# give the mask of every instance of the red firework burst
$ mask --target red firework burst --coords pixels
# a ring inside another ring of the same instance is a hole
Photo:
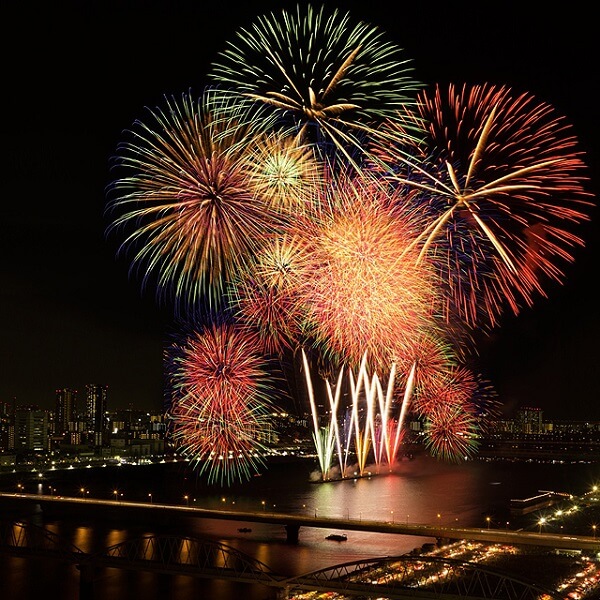
[[[544,294],[544,282],[562,280],[563,273],[557,263],[573,261],[573,248],[583,244],[582,239],[572,232],[573,226],[588,220],[592,197],[584,188],[587,179],[581,153],[576,150],[577,142],[565,120],[549,105],[538,101],[530,94],[515,95],[509,88],[486,85],[457,88],[451,85],[445,92],[437,85],[433,93],[421,92],[418,121],[427,123],[428,135],[425,146],[408,149],[405,135],[397,146],[378,144],[375,152],[397,182],[419,192],[411,198],[427,211],[419,241],[421,256],[430,253],[436,261],[446,283],[448,296],[447,315],[458,314],[469,324],[496,325],[498,317],[506,305],[517,315],[522,303],[532,305],[535,294]],[[396,123],[389,123],[390,136],[403,131]]]
[[[261,455],[270,430],[271,392],[268,373],[264,370],[263,360],[256,352],[256,336],[231,325],[213,325],[190,336],[182,346],[176,345],[171,349],[170,364],[170,384],[173,391],[173,405],[169,412],[171,434],[181,453],[200,466],[200,472],[207,472],[209,480],[230,483],[234,478],[249,479],[251,470],[256,471],[264,464]]]
[[[450,462],[460,462],[476,453],[479,443],[476,436],[478,430],[475,416],[470,412],[465,410],[463,405],[446,402],[440,402],[428,413],[425,425],[425,444],[432,456]]]

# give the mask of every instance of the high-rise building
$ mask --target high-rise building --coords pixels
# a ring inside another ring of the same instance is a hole
[[[28,450],[31,451],[43,451],[47,450],[48,442],[48,416],[46,411],[33,407],[19,407],[15,412],[15,450],[20,451]]]
[[[5,451],[10,449],[14,449],[14,415],[11,409],[12,405],[6,402],[0,402],[0,451]]]
[[[75,421],[77,395],[77,391],[69,388],[64,388],[56,390],[55,423],[55,433],[61,435],[71,430],[72,426],[68,425]]]
[[[98,447],[107,445],[109,440],[109,428],[110,422],[107,413],[107,397],[108,387],[104,385],[88,384],[86,387],[86,416],[88,424],[88,429],[93,436],[93,444]]]
[[[516,421],[519,433],[532,434],[542,433],[543,429],[543,413],[542,409],[535,407],[524,407],[517,410]]]

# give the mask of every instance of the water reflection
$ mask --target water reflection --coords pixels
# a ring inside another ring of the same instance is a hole
[[[312,483],[309,477],[314,465],[307,463],[273,465],[268,471],[248,484],[222,490],[207,487],[178,465],[158,465],[154,468],[130,467],[46,473],[45,478],[58,494],[78,496],[82,487],[94,498],[110,499],[116,489],[118,498],[149,502],[149,493],[153,504],[170,503],[182,505],[186,494],[191,503],[208,508],[224,508],[268,513],[274,511],[355,520],[399,521],[480,527],[487,526],[486,516],[506,510],[510,499],[532,496],[541,488],[579,493],[594,479],[595,465],[549,465],[471,462],[460,465],[441,464],[427,456],[401,463],[395,474],[335,482]],[[208,538],[250,555],[282,575],[293,576],[359,559],[399,555],[432,540],[428,538],[347,531],[348,540],[342,543],[325,539],[333,530],[301,527],[298,545],[287,544],[285,528],[276,525],[202,519],[188,519],[179,523],[131,522],[95,522],[92,517],[86,520],[50,520],[42,514],[36,516],[36,522],[87,552],[94,552],[145,536],[173,533],[183,536]],[[264,600],[273,592],[262,586],[247,586],[224,581],[209,581],[182,576],[170,576],[113,569],[97,569],[94,580],[95,598],[162,600],[190,600],[194,598]],[[69,600],[78,598],[79,573],[73,565],[34,559],[17,559],[8,557],[0,561],[3,600],[26,600],[42,597],[46,600]],[[7,490],[34,491],[38,483],[19,476],[0,479],[0,484]],[[181,544],[182,557],[190,557],[191,548]],[[246,525],[253,530],[242,535],[237,529]]]

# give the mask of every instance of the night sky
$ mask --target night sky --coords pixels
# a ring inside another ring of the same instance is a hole
[[[296,2],[248,2],[240,9],[237,3],[196,0],[28,2],[1,0],[2,106],[2,177],[0,315],[0,401],[53,407],[55,388],[71,387],[82,391],[86,383],[101,383],[109,386],[109,410],[133,404],[137,408],[161,411],[163,392],[163,346],[172,321],[155,303],[152,291],[144,293],[105,237],[105,189],[111,180],[109,165],[126,128],[147,115],[145,107],[163,106],[163,96],[202,91],[210,64],[239,27],[251,25],[256,16],[284,7],[295,8]],[[390,40],[403,48],[414,69],[414,77],[425,83],[502,83],[552,105],[572,125],[589,169],[589,190],[597,196],[600,182],[596,15],[590,2],[568,2],[542,14],[511,3],[454,3],[397,2],[374,0],[361,3],[326,3],[384,30]],[[479,347],[479,371],[493,383],[508,414],[520,405],[544,408],[546,418],[600,420],[600,310],[598,284],[600,246],[599,216],[595,210],[591,223],[582,229],[586,247],[577,251],[575,263],[566,269],[565,285],[547,286],[548,299],[536,298],[536,304],[515,318],[509,316]]]

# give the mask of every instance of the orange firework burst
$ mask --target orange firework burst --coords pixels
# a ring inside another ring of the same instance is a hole
[[[433,279],[425,261],[417,262],[417,250],[412,249],[416,224],[407,216],[394,211],[387,195],[377,183],[365,177],[358,179],[339,177],[324,189],[327,197],[318,201],[323,208],[316,220],[300,222],[298,226],[306,244],[306,259],[310,276],[303,281],[298,291],[299,299],[307,308],[313,334],[329,355],[341,357],[353,368],[358,367],[365,352],[374,368],[387,367],[395,356],[412,351],[421,331],[434,328],[433,307],[435,297]]]
[[[109,206],[115,218],[108,230],[125,229],[127,234],[121,248],[133,253],[133,265],[142,270],[144,286],[154,274],[159,292],[172,291],[175,297],[195,306],[206,296],[211,304],[220,300],[224,285],[253,254],[262,242],[265,230],[272,230],[277,222],[277,215],[253,188],[243,154],[250,142],[245,131],[239,127],[233,114],[229,114],[229,120],[215,117],[215,102],[212,92],[206,91],[198,101],[185,94],[180,101],[167,100],[167,109],[151,111],[152,125],[136,122],[131,141],[119,146],[118,166],[129,173],[115,182],[110,191],[115,195]]]
[[[200,466],[200,472],[207,472],[209,481],[217,481],[222,485],[235,479],[247,479],[265,463],[262,456],[269,433],[272,389],[269,383],[271,376],[265,371],[263,358],[258,354],[256,336],[231,325],[212,325],[188,337],[182,345],[174,344],[169,355],[169,382],[172,390],[173,404],[169,412],[170,428],[180,453],[191,459],[192,463]]]
[[[583,243],[571,230],[573,226],[586,220],[592,203],[585,189],[585,168],[568,124],[549,105],[539,102],[530,94],[514,95],[509,88],[487,85],[457,88],[451,85],[445,93],[437,85],[434,92],[420,94],[419,116],[427,125],[426,147],[413,148],[413,158],[407,158],[406,136],[396,147],[376,143],[376,152],[396,181],[421,192],[413,199],[430,212],[418,241],[422,257],[428,253],[435,257],[448,289],[447,314],[457,313],[469,324],[485,323],[495,326],[504,306],[508,306],[518,315],[521,300],[531,306],[535,292],[543,294],[543,279],[561,281],[563,274],[556,262],[572,260],[572,248]],[[403,132],[395,123],[389,123],[389,130]],[[416,159],[428,155],[424,163]]]

